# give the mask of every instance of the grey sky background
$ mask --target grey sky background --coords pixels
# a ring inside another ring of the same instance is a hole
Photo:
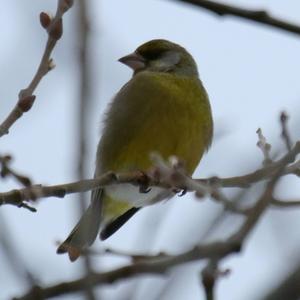
[[[116,60],[131,52],[142,43],[154,38],[165,38],[181,44],[188,49],[197,61],[201,78],[209,94],[214,115],[216,139],[195,173],[195,177],[216,175],[227,176],[243,174],[260,166],[263,157],[256,146],[257,137],[255,132],[260,126],[276,154],[284,149],[280,139],[279,112],[286,109],[291,118],[289,125],[294,140],[299,139],[300,101],[300,37],[235,18],[220,18],[197,8],[174,1],[105,0],[99,1],[93,0],[91,4],[91,40],[90,57],[93,73],[91,82],[93,107],[90,113],[89,162],[90,178],[93,173],[95,152],[101,129],[101,116],[107,104],[131,75],[131,71]],[[75,162],[77,133],[75,129],[78,91],[78,31],[77,5],[65,15],[64,36],[54,51],[53,57],[57,67],[45,77],[36,92],[37,98],[34,108],[12,127],[10,134],[1,139],[0,152],[14,155],[14,168],[30,176],[35,183],[54,184],[69,182],[75,179]],[[217,288],[217,299],[223,300],[254,299],[273,285],[300,259],[299,209],[287,210],[271,209],[261,220],[247,242],[243,253],[224,260],[223,267],[232,269],[230,276],[219,281]],[[37,204],[38,212],[33,214],[25,210],[7,206],[1,207],[0,213],[9,228],[9,235],[29,270],[38,278],[41,285],[48,285],[80,277],[80,263],[71,264],[65,256],[56,256],[55,241],[64,239],[78,218],[74,203],[76,197],[71,195],[61,199],[51,198],[42,200]],[[94,248],[109,247],[126,251],[166,251],[177,253],[188,249],[198,243],[214,216],[222,208],[208,200],[200,202],[188,195],[143,210],[109,240],[102,244],[97,240]],[[47,36],[39,24],[38,17],[40,11],[54,11],[57,2],[53,0],[2,1],[0,16],[1,45],[0,53],[0,121],[6,116],[16,102],[18,92],[31,80],[41,56]],[[142,279],[119,283],[104,288],[103,293],[113,299],[123,299],[120,295],[129,294],[134,284],[135,291],[131,299],[140,299],[147,295],[147,299],[204,299],[199,276],[203,263],[195,263],[178,268],[171,272],[171,280],[150,276]],[[251,8],[266,9],[275,16],[300,23],[300,5],[298,1],[237,0],[228,2]],[[0,249],[0,299],[8,299],[26,292],[27,287],[10,269]],[[290,176],[282,181],[277,192],[283,198],[300,197],[299,181]],[[206,240],[212,240],[228,236],[241,222],[242,218],[230,216]],[[105,270],[127,262],[112,256],[94,260],[98,270]],[[0,191],[7,191],[17,186],[13,180],[0,180]],[[248,192],[249,202],[259,195],[259,187]],[[71,295],[59,299],[82,299],[81,295]],[[168,287],[162,293],[161,289],[167,281]],[[227,191],[229,196],[236,191]]]

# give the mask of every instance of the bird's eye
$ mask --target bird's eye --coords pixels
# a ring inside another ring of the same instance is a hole
[[[148,60],[155,60],[159,58],[163,55],[164,51],[163,51],[156,49],[152,49],[148,51],[143,52],[145,53],[140,53],[142,56]]]

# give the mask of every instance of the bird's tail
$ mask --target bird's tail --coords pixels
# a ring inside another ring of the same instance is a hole
[[[82,252],[94,242],[98,234],[100,227],[101,218],[102,202],[101,195],[103,190],[94,190],[92,193],[92,199],[91,203],[88,208],[84,213],[81,218],[65,241],[58,247],[57,254],[68,253],[69,257],[71,261],[75,261],[82,253]]]

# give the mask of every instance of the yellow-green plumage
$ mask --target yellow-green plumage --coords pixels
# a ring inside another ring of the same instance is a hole
[[[107,117],[107,128],[102,138],[102,143],[99,147],[99,156],[101,160],[101,171],[104,172],[109,170],[118,171],[133,169],[147,170],[150,166],[149,153],[153,151],[159,152],[165,159],[174,154],[185,161],[187,171],[191,174],[197,165],[203,153],[210,143],[212,134],[212,123],[209,102],[205,91],[199,79],[195,78],[177,77],[173,75],[150,72],[143,72],[138,74],[121,90],[116,103],[111,108]],[[142,98],[139,92],[143,91]]]
[[[120,61],[134,70],[133,78],[117,93],[107,112],[102,136],[98,146],[95,176],[99,176],[108,171],[118,172],[136,170],[147,172],[152,166],[149,154],[156,152],[166,159],[174,155],[184,162],[187,173],[192,175],[203,154],[208,148],[211,142],[213,129],[213,124],[209,102],[206,92],[199,78],[195,62],[191,55],[181,46],[165,40],[152,40],[139,47],[133,54],[123,57]],[[155,187],[147,194],[140,194],[138,188],[128,184],[110,186],[92,191],[90,206],[64,243],[59,246],[57,253],[68,252],[70,259],[75,261],[84,249],[93,243],[99,230],[100,222],[104,224],[115,219],[114,225],[102,237],[107,238],[128,220],[138,210],[134,208],[128,211],[129,207],[142,207],[173,196],[170,191]]]
[[[132,170],[139,170],[146,171],[151,167],[150,152],[157,152],[165,159],[174,154],[184,162],[187,173],[191,175],[201,159],[203,153],[209,145],[212,137],[212,122],[210,108],[207,95],[199,79],[180,76],[176,77],[169,73],[141,72],[134,77],[120,92],[117,98],[110,109],[107,118],[106,130],[102,138],[102,142],[99,146],[98,155],[100,159],[101,173],[111,170],[116,172]],[[104,215],[108,217],[121,214],[129,208],[130,204],[117,201],[111,203],[112,199],[104,197]],[[141,98],[140,90],[144,91]]]

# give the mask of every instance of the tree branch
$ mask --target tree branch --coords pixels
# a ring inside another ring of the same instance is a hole
[[[10,164],[12,160],[12,156],[10,155],[1,155],[0,153],[0,176],[3,178],[10,176],[15,179],[15,180],[21,184],[26,187],[31,186],[32,183],[31,182],[30,178],[26,176],[19,173],[10,167]]]
[[[246,240],[262,215],[270,204],[274,199],[273,195],[274,189],[280,177],[284,174],[286,166],[294,161],[300,150],[300,142],[297,142],[293,148],[285,155],[277,161],[272,163],[277,168],[271,167],[272,173],[263,193],[246,215],[245,220],[241,227],[224,241],[220,241],[204,245],[199,245],[179,255],[171,255],[163,254],[152,256],[140,256],[134,260],[132,264],[107,272],[90,274],[80,279],[74,281],[62,283],[45,288],[35,287],[24,296],[14,300],[38,299],[39,296],[42,299],[53,297],[63,294],[81,291],[87,282],[91,285],[106,284],[110,284],[118,280],[128,278],[142,274],[162,274],[168,271],[172,267],[192,261],[204,259],[210,259],[208,266],[214,265],[213,283],[211,286],[207,285],[206,290],[208,299],[213,299],[213,289],[218,275],[217,264],[225,257],[234,253],[240,252]],[[145,182],[147,186],[156,185],[170,188],[174,188],[174,183],[178,184],[180,188],[184,187],[193,188],[203,188],[203,184],[198,185],[195,181],[181,173],[178,163],[172,165],[171,172],[167,173],[169,165],[163,164],[161,160],[156,160],[158,168],[152,172],[157,176],[148,176],[139,172],[135,174],[117,174],[109,173],[93,180],[86,180],[64,185],[48,187],[36,187],[35,196],[49,196],[53,194],[53,191],[60,192],[55,196],[63,196],[67,193],[95,188],[109,184],[124,183],[131,183],[145,187]],[[6,201],[10,199],[13,205],[15,202],[14,194],[19,195],[18,201],[21,201],[32,198],[21,198],[27,193],[20,193],[20,191],[12,191],[10,197],[6,197]],[[3,203],[3,195],[0,194],[0,199]],[[208,284],[207,283],[204,276],[204,284]],[[135,257],[130,254],[129,257]],[[160,181],[157,179],[165,179]]]
[[[31,186],[27,188],[19,189],[15,189],[8,192],[0,193],[0,205],[9,204],[19,206],[25,201],[35,201],[40,198],[55,197],[62,198],[66,196],[64,195],[81,192],[84,192],[111,184],[124,183],[130,183],[138,185],[141,178],[141,173],[137,172],[133,173],[123,173],[118,175],[111,173],[107,173],[100,177],[95,179],[90,179],[72,182],[72,183],[49,186],[35,185]]]
[[[21,189],[15,189],[8,192],[0,193],[0,205],[9,204],[28,208],[25,202],[30,201],[34,201],[41,198],[54,197],[62,198],[67,194],[84,192],[109,185],[115,184],[130,183],[134,185],[139,186],[142,193],[149,191],[149,187],[156,186],[172,190],[175,194],[181,190],[186,191],[195,191],[198,196],[210,195],[230,210],[234,210],[229,200],[223,197],[218,190],[219,187],[247,187],[255,182],[272,178],[281,169],[280,175],[293,174],[295,170],[290,165],[286,167],[290,162],[291,164],[300,151],[300,142],[297,142],[293,148],[282,158],[265,167],[254,172],[243,176],[227,178],[193,179],[187,176],[176,166],[171,166],[161,161],[155,162],[156,166],[148,175],[140,172],[126,172],[117,174],[109,172],[97,178],[78,181],[71,183],[49,186],[36,185]],[[248,213],[248,210],[244,211],[236,208],[236,212],[244,213]],[[298,162],[294,163],[298,168]],[[279,204],[275,200],[274,204]]]
[[[122,279],[127,279],[140,274],[155,274],[160,275],[165,273],[171,268],[181,264],[197,260],[206,259],[210,259],[217,262],[230,254],[236,253],[241,251],[243,243],[256,224],[260,217],[267,207],[272,198],[273,191],[276,183],[279,178],[280,169],[273,179],[267,184],[264,192],[256,203],[240,228],[231,236],[225,241],[217,242],[196,246],[190,250],[178,255],[159,255],[153,256],[148,259],[144,256],[144,260],[139,260],[132,264],[110,271],[102,273],[96,273],[74,281],[62,283],[45,288],[34,287],[28,294],[20,298],[16,298],[13,300],[21,300],[34,299],[38,294],[41,299],[54,297],[59,295],[81,291],[87,280],[91,285],[106,284],[110,284]],[[286,161],[290,160],[292,156],[286,156]]]
[[[291,207],[291,208],[296,206],[300,206],[300,200],[281,200],[274,198],[273,198],[271,202],[272,205],[275,206],[283,208],[286,208]]]
[[[245,188],[249,187],[253,184],[271,178],[276,171],[282,165],[282,161],[280,159],[264,167],[257,170],[244,175],[238,176],[229,177],[225,178],[213,177],[206,179],[198,179],[195,181],[206,184],[215,185],[221,187],[234,187]],[[293,174],[299,176],[300,161],[296,161],[295,163],[289,165],[283,170],[282,175]],[[296,147],[295,145],[294,149],[298,154],[299,152],[298,148],[300,144]]]
[[[14,300],[20,300],[35,299],[34,297],[38,291],[39,295],[46,299],[49,298],[64,294],[77,292],[82,290],[85,282],[87,279],[92,285],[107,284],[111,284],[122,279],[127,279],[142,274],[154,274],[161,275],[165,273],[168,269],[177,265],[196,260],[219,256],[224,256],[230,253],[238,251],[235,244],[228,242],[218,242],[200,246],[198,246],[182,254],[175,256],[169,256],[165,258],[154,260],[139,262],[106,272],[92,274],[89,278],[85,277],[80,279],[51,286],[42,289],[36,287],[23,297],[18,298],[14,298]]]
[[[42,26],[46,29],[48,33],[48,37],[43,55],[42,56],[39,66],[32,80],[28,86],[24,89],[19,92],[19,98],[16,105],[6,118],[0,125],[0,138],[4,135],[8,133],[11,126],[26,112],[30,110],[35,100],[35,95],[33,95],[34,92],[41,80],[49,71],[53,69],[54,65],[52,60],[50,57],[53,50],[57,42],[61,37],[63,32],[62,17],[65,12],[73,5],[73,0],[58,0],[57,8],[56,13],[53,19],[47,14],[42,12],[40,15],[40,21]]]
[[[291,139],[289,132],[287,128],[287,122],[289,117],[286,112],[282,112],[280,115],[280,120],[282,129],[281,136],[283,140],[285,143],[287,150],[290,151],[292,146],[292,142]]]
[[[248,20],[282,30],[288,32],[300,35],[300,26],[283,20],[272,16],[265,10],[255,10],[245,9],[237,6],[224,4],[218,2],[207,0],[176,0],[178,1],[193,5],[207,10],[221,17],[229,15],[237,17]]]

